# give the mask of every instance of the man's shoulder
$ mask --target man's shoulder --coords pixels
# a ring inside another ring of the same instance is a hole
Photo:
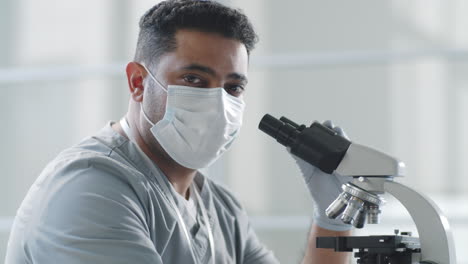
[[[107,167],[112,168],[119,165],[120,161],[111,156],[112,149],[98,141],[96,138],[91,137],[85,139],[80,143],[64,150],[55,157],[47,166],[54,171],[57,171],[63,169],[72,169],[89,168],[99,170]]]
[[[69,206],[77,208],[78,204],[86,205],[91,213],[107,210],[103,207],[109,200],[128,208],[141,208],[145,207],[139,202],[147,200],[147,182],[142,174],[123,158],[117,155],[111,155],[115,151],[93,137],[89,137],[76,145],[64,150],[45,167],[28,192],[23,204],[35,204],[36,217],[52,215],[64,210]],[[28,208],[22,205],[22,210],[26,212]]]
[[[117,181],[133,182],[142,180],[141,174],[130,163],[123,154],[117,150],[127,141],[119,140],[115,140],[110,132],[102,133],[101,130],[97,135],[85,138],[79,143],[64,150],[60,153],[50,162],[46,166],[37,180],[36,183],[43,181],[53,181],[59,179],[85,177],[92,176],[92,178],[99,176],[107,178],[108,181]]]
[[[66,149],[59,154],[57,158],[71,157],[82,158],[86,159],[96,157],[109,157],[114,150],[118,148],[126,142],[124,138],[120,136],[111,128],[111,123],[107,124],[107,125],[94,135],[85,138],[78,143],[71,147]]]
[[[85,138],[78,143],[64,150],[56,156],[56,158],[49,163],[57,167],[57,165],[77,168],[83,166],[89,167],[91,166],[97,169],[107,166],[117,166],[125,161],[124,157],[115,154],[115,150],[118,149],[127,142],[115,132],[112,129],[109,123],[95,135]]]

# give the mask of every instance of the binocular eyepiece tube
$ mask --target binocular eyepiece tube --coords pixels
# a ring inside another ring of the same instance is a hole
[[[259,123],[259,129],[274,138],[281,144],[289,148],[291,153],[320,169],[324,172],[330,174],[337,168],[351,144],[351,142],[339,135],[333,130],[317,122],[312,123],[308,128],[306,125],[299,125],[285,117],[278,119],[268,114],[266,114]]]

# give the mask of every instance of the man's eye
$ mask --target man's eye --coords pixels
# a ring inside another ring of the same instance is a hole
[[[199,77],[192,75],[185,75],[183,78],[184,81],[190,84],[192,84],[199,85],[202,81]]]
[[[244,86],[240,85],[227,85],[225,88],[227,92],[234,96],[240,96],[244,91]]]

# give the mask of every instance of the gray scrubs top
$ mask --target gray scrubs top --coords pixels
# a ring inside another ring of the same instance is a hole
[[[207,228],[200,213],[196,222],[189,214],[183,198],[170,187],[170,194],[163,193],[157,186],[156,176],[162,179],[165,184],[170,184],[161,171],[156,175],[142,161],[142,156],[134,144],[113,130],[110,123],[95,136],[84,139],[81,143],[62,152],[46,167],[29,190],[17,213],[10,236],[7,249],[6,263],[38,263],[42,264],[61,263],[142,263],[154,264],[163,263],[210,263],[211,257]],[[246,212],[235,197],[227,190],[198,172],[195,178],[195,182],[200,190],[200,195],[207,209],[209,222],[214,235],[216,263],[278,263],[273,254],[260,243],[250,224]],[[192,255],[185,234],[166,195],[173,196],[192,237],[195,259]]]

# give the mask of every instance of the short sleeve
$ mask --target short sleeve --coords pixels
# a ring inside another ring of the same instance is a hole
[[[37,204],[40,211],[27,233],[28,238],[25,246],[32,263],[44,264],[57,263],[77,264],[82,263],[106,264],[133,263],[150,264],[163,263],[152,242],[145,219],[144,199],[134,185],[126,180],[129,176],[118,166],[93,161],[70,164],[58,172],[47,185],[46,192],[41,202]]]

